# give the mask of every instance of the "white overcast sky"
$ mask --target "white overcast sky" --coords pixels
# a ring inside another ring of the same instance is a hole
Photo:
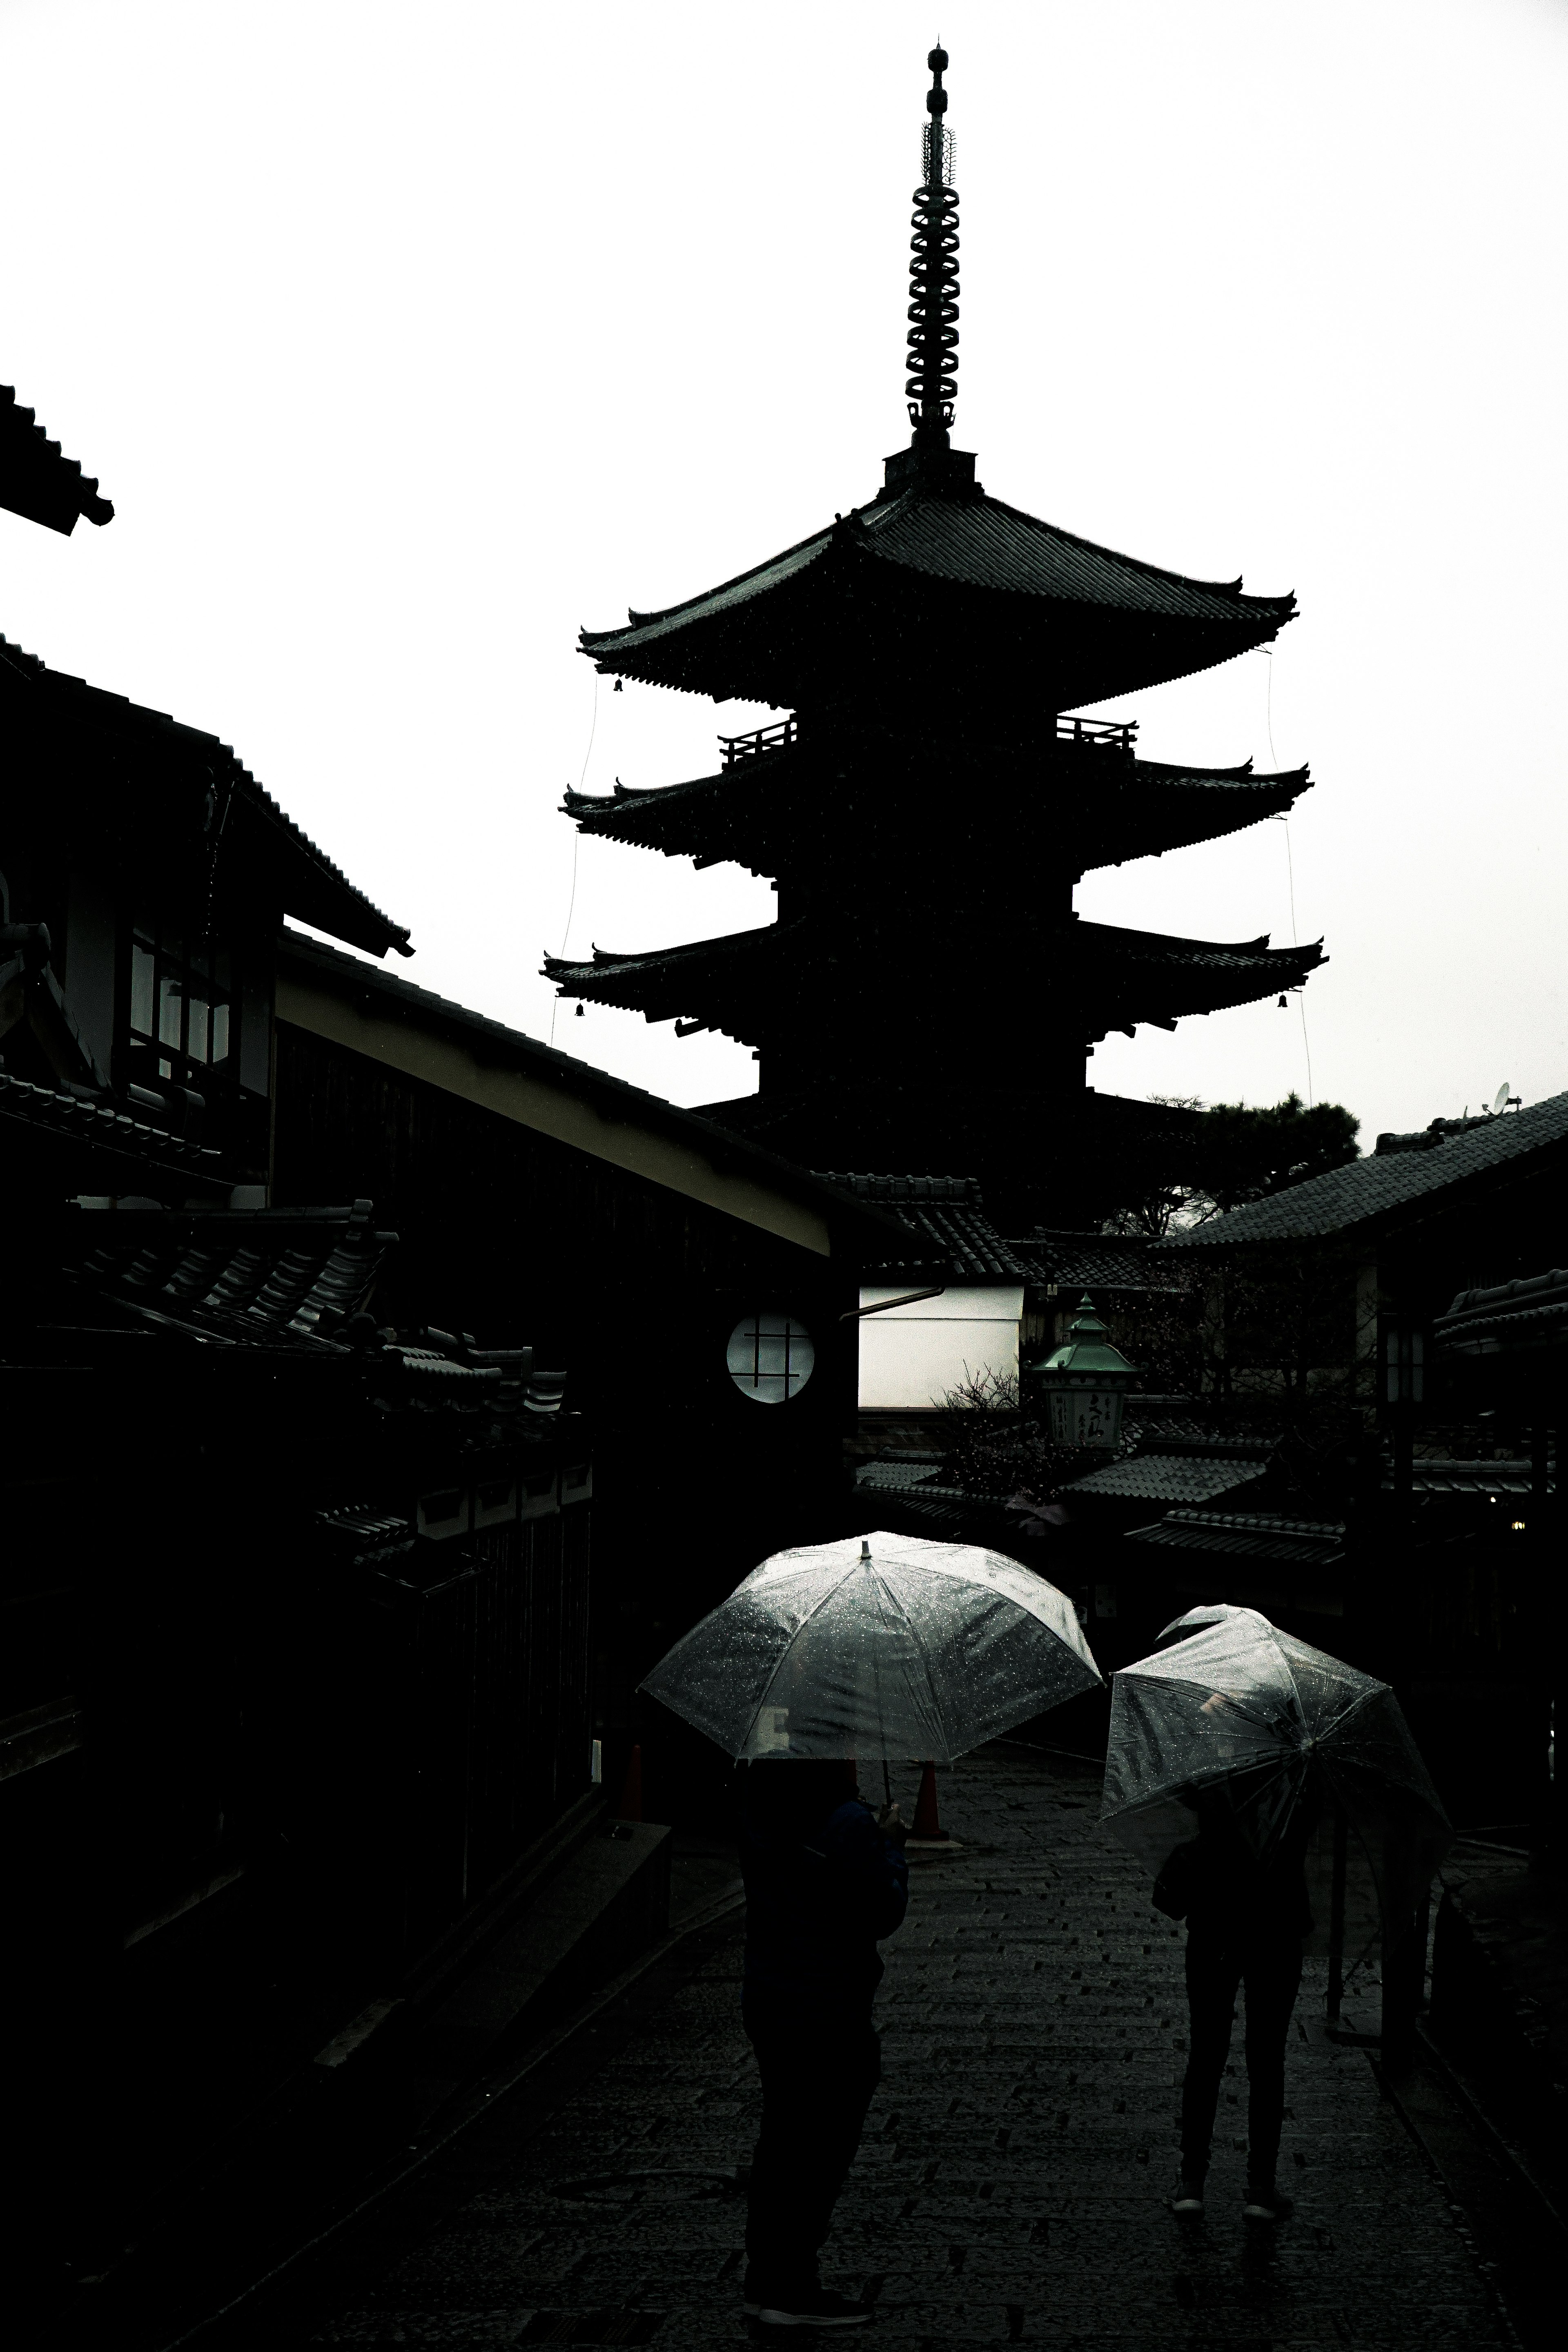
[[[1563,243],[1568,176],[1568,0],[942,0],[940,12],[866,1],[531,6],[473,0],[0,0],[0,190],[8,224],[0,373],[117,504],[115,522],[64,540],[0,512],[0,630],[54,665],[220,734],[355,882],[415,933],[407,976],[543,1036],[552,1025],[544,947],[639,949],[771,920],[765,883],[595,843],[574,854],[561,787],[668,781],[710,771],[712,736],[762,715],[638,688],[597,694],[574,632],[692,593],[774,552],[876,491],[882,457],[907,438],[901,397],[909,205],[936,20],[947,47],[963,230],[960,442],[1009,502],[1163,565],[1300,599],[1277,652],[1120,704],[1152,756],[1312,765],[1317,782],[1290,825],[1297,931],[1331,953],[1299,1013],[1260,1005],[1101,1045],[1089,1076],[1103,1089],[1270,1102],[1294,1086],[1349,1104],[1372,1135],[1477,1105],[1506,1077],[1530,1100],[1568,1087],[1562,657],[1568,612]],[[1224,939],[1291,936],[1285,827],[1270,823],[1235,839],[1089,877],[1077,902],[1094,919]],[[685,1103],[747,1091],[755,1069],[743,1048],[602,1009],[561,1012],[556,1043]],[[979,1026],[1037,1018],[987,993],[984,938],[962,987]]]

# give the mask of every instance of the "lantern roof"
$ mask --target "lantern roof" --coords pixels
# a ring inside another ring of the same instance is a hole
[[[1069,1375],[1080,1380],[1086,1376],[1099,1381],[1108,1380],[1131,1380],[1136,1370],[1110,1339],[1103,1321],[1095,1314],[1090,1295],[1086,1291],[1081,1297],[1079,1311],[1068,1329],[1068,1339],[1036,1369],[1042,1374]]]

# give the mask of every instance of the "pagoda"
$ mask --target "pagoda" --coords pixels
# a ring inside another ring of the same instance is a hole
[[[1217,837],[1289,810],[1310,776],[1142,760],[1133,726],[1069,714],[1217,665],[1272,641],[1295,613],[1294,598],[1244,595],[1241,583],[1194,580],[1097,545],[988,496],[952,436],[957,374],[958,219],[943,50],[936,48],[914,207],[906,386],[912,431],[873,499],[755,568],[682,604],[580,638],[598,670],[721,700],[742,698],[788,715],[747,735],[721,738],[716,772],[672,784],[567,795],[563,808],[584,832],[710,865],[729,859],[773,881],[779,906],[773,925],[660,950],[544,961],[559,992],[723,1033],[753,1048],[759,1092],[706,1112],[813,1166],[970,1171],[1003,1215],[1094,1216],[1094,1171],[1140,1143],[1156,1112],[1086,1087],[1086,1060],[1099,1038],[1279,995],[1302,984],[1322,950],[1154,934],[1081,920],[1071,899],[1086,871]]]

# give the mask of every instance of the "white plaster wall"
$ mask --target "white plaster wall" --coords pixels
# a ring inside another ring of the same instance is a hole
[[[950,1287],[941,1296],[861,1319],[859,1326],[858,1401],[864,1409],[927,1410],[965,1381],[989,1373],[1016,1377],[1024,1294],[1022,1285],[979,1285]],[[859,1297],[862,1307],[901,1296],[912,1286],[864,1287]]]

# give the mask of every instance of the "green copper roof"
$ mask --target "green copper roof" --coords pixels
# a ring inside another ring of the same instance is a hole
[[[1091,1297],[1085,1292],[1066,1340],[1037,1369],[1043,1373],[1066,1373],[1096,1379],[1132,1377],[1135,1369],[1109,1339],[1105,1326],[1094,1312]]]

